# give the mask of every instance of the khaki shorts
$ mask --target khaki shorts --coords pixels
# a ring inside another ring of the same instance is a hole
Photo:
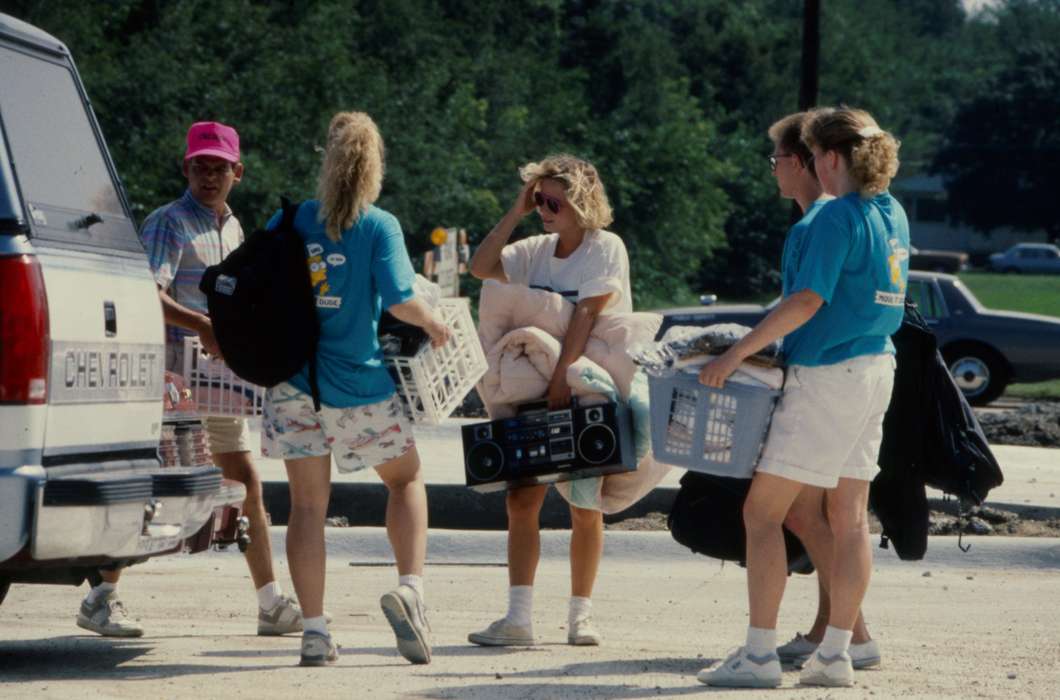
[[[247,419],[231,417],[207,417],[202,420],[206,429],[209,451],[214,455],[237,452],[250,452],[248,437]]]
[[[883,419],[889,405],[894,381],[895,359],[891,353],[856,357],[836,364],[816,367],[793,365],[787,369],[784,391],[778,403],[757,470],[817,487],[835,488],[840,477],[871,481],[878,471],[877,461],[882,438]]]
[[[206,429],[209,450],[213,455],[237,452],[250,452],[247,423],[244,418],[230,417],[207,417],[202,420]],[[166,369],[177,374],[183,375],[183,345],[166,343]]]

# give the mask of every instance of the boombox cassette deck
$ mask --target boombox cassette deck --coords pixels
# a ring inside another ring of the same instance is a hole
[[[462,426],[466,484],[479,493],[636,470],[636,460],[632,437],[632,425],[628,409],[623,404],[609,403],[550,411],[540,402],[525,407],[518,416]]]

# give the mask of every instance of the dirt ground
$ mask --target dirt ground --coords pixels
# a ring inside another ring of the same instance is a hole
[[[147,637],[131,640],[103,640],[74,626],[76,608],[83,591],[64,586],[14,586],[0,613],[0,698],[460,698],[460,699],[679,698],[711,692],[728,692],[741,698],[1055,698],[1060,687],[1060,597],[1055,555],[1048,569],[1000,559],[1000,552],[987,553],[987,544],[1008,545],[1017,541],[999,537],[979,544],[955,564],[930,560],[930,555],[955,553],[953,537],[933,540],[928,561],[915,563],[892,562],[893,556],[879,552],[865,608],[871,631],[882,647],[883,663],[879,669],[857,673],[855,688],[836,691],[797,687],[798,672],[784,672],[784,686],[778,691],[712,691],[695,681],[696,672],[739,644],[747,627],[744,569],[670,551],[662,533],[612,533],[594,597],[594,619],[605,636],[605,645],[576,649],[565,644],[566,598],[569,590],[566,538],[545,533],[545,556],[535,586],[535,632],[540,644],[528,649],[478,649],[465,642],[469,631],[485,626],[503,611],[506,573],[503,567],[439,560],[433,547],[425,578],[435,641],[434,658],[430,666],[410,666],[395,653],[392,636],[378,607],[378,596],[395,582],[392,567],[349,565],[353,555],[329,559],[327,606],[336,619],[331,628],[342,649],[339,664],[322,670],[297,668],[298,637],[260,638],[253,634],[253,592],[242,562],[236,553],[167,557],[132,569],[122,578],[122,598],[148,630]],[[792,576],[789,580],[778,631],[784,642],[812,620],[817,588],[814,577]],[[488,540],[491,558],[503,558],[503,539]],[[645,540],[635,552],[625,546],[630,540]],[[1059,548],[1042,540],[1043,551]],[[289,590],[287,571],[279,575]]]

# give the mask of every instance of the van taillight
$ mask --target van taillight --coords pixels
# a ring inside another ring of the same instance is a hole
[[[0,257],[0,403],[42,404],[46,402],[50,347],[47,300],[40,265],[34,257],[27,255]]]

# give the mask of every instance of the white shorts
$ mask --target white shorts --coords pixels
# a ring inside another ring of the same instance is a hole
[[[835,488],[840,477],[871,481],[878,471],[877,461],[882,438],[883,419],[889,405],[894,381],[895,359],[890,353],[856,357],[833,365],[813,366],[792,365],[788,368],[783,392],[776,409],[757,470],[817,487]]]
[[[332,454],[339,472],[350,473],[368,467],[374,467],[401,456],[415,446],[410,421],[405,415],[397,395],[378,403],[346,408],[334,408],[322,404],[320,412],[314,410],[311,396],[284,382],[266,391],[262,421],[262,454],[268,458],[293,459]]]

